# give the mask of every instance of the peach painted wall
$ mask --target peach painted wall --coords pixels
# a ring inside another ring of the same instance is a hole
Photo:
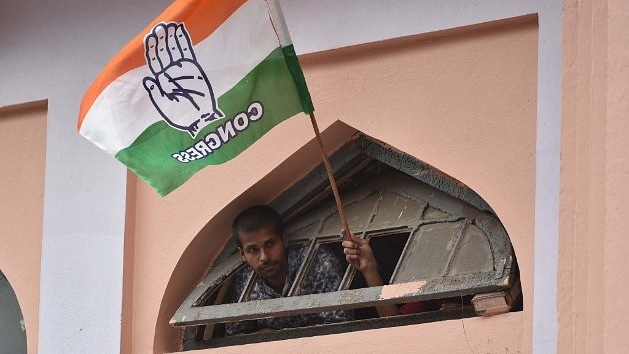
[[[620,0],[600,1],[564,1],[564,61],[561,166],[560,231],[558,314],[559,324],[558,353],[626,353],[629,345],[626,329],[629,325],[626,307],[629,286],[627,280],[627,258],[629,221],[627,217],[629,165],[629,121],[626,116],[629,111],[629,33],[626,28],[629,21],[629,2]]]
[[[626,332],[629,324],[626,308],[629,285],[627,281],[627,251],[629,247],[627,210],[629,197],[629,141],[629,117],[629,32],[626,27],[629,23],[629,2],[624,0],[611,0],[606,3],[608,32],[605,39],[607,44],[607,88],[605,97],[606,117],[605,196],[606,200],[605,233],[605,243],[604,252],[605,256],[604,309],[605,316],[603,352],[609,353],[626,351],[629,346],[629,337]]]
[[[46,151],[46,122],[47,104],[41,101],[29,104],[6,107],[0,110],[0,151],[2,155],[3,165],[0,175],[0,262],[0,268],[13,288],[24,318],[26,332],[28,353],[37,353],[38,336],[41,251],[44,183]]]
[[[523,18],[307,55],[300,58],[316,108],[318,122],[329,150],[333,150],[349,138],[356,129],[430,164],[470,186],[492,206],[510,235],[520,264],[524,297],[524,311],[488,318],[476,318],[286,341],[281,342],[299,352],[347,352],[347,341],[358,344],[363,352],[380,352],[384,349],[395,352],[441,351],[446,345],[450,352],[530,352],[532,330],[536,104],[538,27],[536,17]],[[201,278],[228,238],[231,218],[245,206],[269,201],[321,161],[313,141],[313,132],[307,117],[301,115],[279,125],[235,160],[223,165],[205,169],[193,177],[189,183],[162,199],[141,181],[131,178],[130,185],[123,307],[123,353],[165,352],[176,350],[179,332],[166,323],[190,290]],[[277,351],[277,343],[259,343],[247,348],[262,353]],[[222,348],[205,352],[229,353],[243,352],[243,348]]]
[[[318,337],[313,337],[281,341],[281,349],[278,349],[278,342],[271,342],[224,348],[217,350],[203,350],[193,351],[189,353],[216,353],[231,354],[254,353],[295,353],[306,354],[337,353],[341,354],[348,353],[375,354],[387,353],[404,354],[426,354],[445,353],[450,354],[489,353],[493,354],[504,353],[517,353],[523,339],[523,323],[521,313],[509,313],[501,316],[446,321],[428,324],[354,332]]]

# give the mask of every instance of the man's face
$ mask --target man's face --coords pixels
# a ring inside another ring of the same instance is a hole
[[[239,250],[242,257],[253,269],[258,274],[262,277],[271,285],[277,288],[282,288],[288,272],[287,249],[288,240],[286,236],[278,235],[273,225],[269,225],[258,230],[250,232],[240,232],[239,239],[241,243]]]

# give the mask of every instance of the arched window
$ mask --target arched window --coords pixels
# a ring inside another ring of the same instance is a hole
[[[171,320],[171,325],[188,327],[184,348],[193,349],[347,331],[498,313],[519,309],[521,302],[517,266],[509,238],[504,228],[489,206],[473,191],[451,178],[413,158],[362,136],[336,152],[331,158],[350,228],[354,233],[369,239],[387,286],[367,287],[361,274],[344,261],[341,244],[341,222],[323,167],[319,167],[271,203],[285,217],[290,247],[307,247],[306,256],[287,298],[248,302],[247,291],[234,303],[226,303],[234,275],[247,270],[233,242],[227,245],[202,283],[191,293]],[[354,309],[356,319],[350,323],[325,325],[225,338],[223,323],[240,320],[320,312],[331,309]],[[347,269],[338,291],[323,294],[296,296],[302,280],[309,270],[309,262],[322,248],[338,256]],[[396,304],[404,307],[406,315],[379,319],[373,307],[382,304]],[[255,280],[255,273],[250,272],[249,285]]]

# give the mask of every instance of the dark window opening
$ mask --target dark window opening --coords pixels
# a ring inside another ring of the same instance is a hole
[[[409,236],[408,232],[396,233],[369,237],[370,243],[378,264],[379,272],[387,285],[394,272],[396,266],[404,248]],[[366,288],[367,284],[362,273],[357,271],[352,267],[347,267],[346,277],[350,278],[351,282],[348,288],[355,289]],[[377,312],[373,306],[368,307],[358,308],[354,310],[355,320],[374,318],[378,318]],[[342,248],[339,244],[339,249],[342,255]]]

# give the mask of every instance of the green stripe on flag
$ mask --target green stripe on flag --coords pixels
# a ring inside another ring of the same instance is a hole
[[[289,70],[292,75],[298,90],[301,102],[304,113],[311,114],[314,110],[313,104],[307,87],[306,82],[293,45],[283,47],[282,48]]]
[[[206,127],[193,140],[188,133],[174,129],[161,120],[148,128],[128,147],[117,153],[115,157],[148,183],[162,196],[167,194],[182,184],[198,171],[207,166],[221,164],[237,156],[275,126],[285,120],[305,110],[303,98],[294,87],[293,75],[286,64],[293,60],[285,59],[281,49],[277,48],[263,61],[230,90],[218,98],[218,106],[227,116]],[[212,133],[232,122],[240,112],[245,112],[252,102],[261,102],[264,109],[262,117],[258,120],[249,122],[247,129],[240,131],[233,130],[234,134],[223,134],[230,139],[206,156],[186,163],[178,161],[174,154],[184,155],[188,149],[199,152],[199,148],[193,148],[198,142],[202,146],[206,136],[219,136]],[[310,102],[304,80],[303,87]],[[312,102],[308,105],[312,111]]]

